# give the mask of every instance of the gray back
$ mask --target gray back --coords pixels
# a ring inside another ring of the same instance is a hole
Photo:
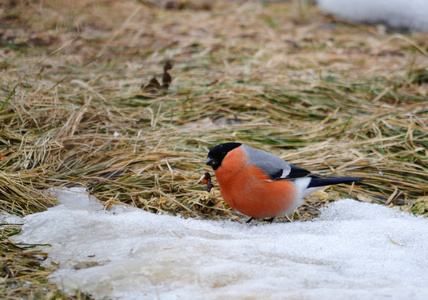
[[[271,176],[281,174],[280,177],[283,178],[287,177],[291,171],[291,167],[289,163],[278,157],[265,151],[252,148],[242,143],[243,148],[248,155],[248,164],[254,164],[263,169],[265,173]]]

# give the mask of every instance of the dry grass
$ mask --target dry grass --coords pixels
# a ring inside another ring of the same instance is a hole
[[[313,7],[290,3],[262,4],[255,2],[194,1],[178,2],[177,9],[165,9],[165,2],[148,1],[78,0],[64,5],[57,1],[11,1],[0,9],[0,78],[1,82],[0,99],[4,104],[0,116],[0,205],[4,211],[22,215],[42,210],[56,202],[37,192],[47,187],[84,185],[107,206],[116,203],[127,203],[154,212],[163,212],[198,218],[241,218],[223,203],[217,189],[207,194],[201,181],[206,168],[204,161],[209,148],[221,142],[238,141],[272,152],[294,163],[323,175],[358,176],[365,178],[364,182],[353,187],[351,196],[362,200],[382,203],[427,215],[428,157],[428,40],[426,34],[383,33],[375,27],[354,24],[326,16]],[[335,187],[327,190],[324,199],[313,199],[296,214],[296,218],[308,219],[317,214],[317,206],[346,195],[350,187]],[[172,84],[167,91],[153,93],[139,89],[155,75],[160,82],[166,60],[173,60]],[[4,269],[5,286],[1,295],[9,298],[14,287],[10,282],[22,282],[14,295],[28,296],[31,289],[24,285],[26,279],[11,278]],[[49,270],[42,270],[37,276],[40,287],[48,285],[43,279]],[[19,265],[22,259],[8,261],[11,269]],[[53,292],[52,297],[67,297]]]

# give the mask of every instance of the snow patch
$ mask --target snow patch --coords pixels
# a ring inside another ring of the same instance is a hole
[[[100,299],[221,299],[225,298],[242,299],[254,298],[258,299],[428,299],[428,220],[379,205],[359,202],[348,199],[332,203],[323,210],[320,217],[308,222],[279,223],[250,225],[227,221],[197,220],[149,213],[136,208],[117,206],[108,211],[102,210],[102,205],[82,189],[54,191],[62,204],[47,211],[26,216],[22,232],[17,238],[26,243],[48,243],[53,246],[47,250],[49,255],[44,264],[59,263],[59,269],[49,277],[64,291],[78,289]]]
[[[325,11],[356,22],[371,23],[383,23],[394,28],[403,28],[418,31],[428,31],[428,0],[318,0],[318,5]]]

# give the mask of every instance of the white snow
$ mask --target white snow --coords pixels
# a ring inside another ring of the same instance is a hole
[[[326,11],[347,19],[358,22],[377,23],[384,23],[395,28],[404,28],[419,31],[428,31],[428,0],[317,0],[319,6]]]
[[[59,269],[51,275],[51,280],[66,291],[78,289],[100,299],[341,299],[428,299],[428,219],[397,211],[384,206],[358,202],[350,199],[334,202],[324,209],[320,217],[308,222],[261,224],[241,224],[236,222],[199,220],[153,214],[134,208],[116,206],[110,211],[102,210],[102,205],[93,197],[89,198],[84,190],[76,188],[71,190],[51,191],[63,204],[44,212],[25,216],[22,233],[16,238],[27,243],[51,244],[45,264],[49,266],[53,262],[59,264]]]
[[[4,224],[17,225],[22,224],[23,221],[21,217],[15,215],[9,214],[5,212],[0,212],[0,224]]]

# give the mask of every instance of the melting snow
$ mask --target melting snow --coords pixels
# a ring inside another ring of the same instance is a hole
[[[106,212],[96,198],[88,196],[83,189],[75,188],[68,190],[51,190],[63,204],[44,212],[25,216],[22,233],[16,238],[27,243],[48,243],[53,246],[47,249],[49,256],[45,264],[58,263],[60,268],[50,277],[58,286],[67,291],[78,289],[97,298],[132,299],[222,299],[226,298],[241,299],[404,299],[428,299],[428,219],[397,211],[384,206],[358,202],[350,199],[334,202],[324,209],[320,217],[308,222],[281,223],[250,225],[227,221],[208,221],[153,214],[134,208],[118,206]]]
[[[428,31],[428,0],[318,0],[318,3],[321,8],[329,12],[350,20],[359,22],[378,23],[384,23],[392,27],[405,28],[420,31]]]

